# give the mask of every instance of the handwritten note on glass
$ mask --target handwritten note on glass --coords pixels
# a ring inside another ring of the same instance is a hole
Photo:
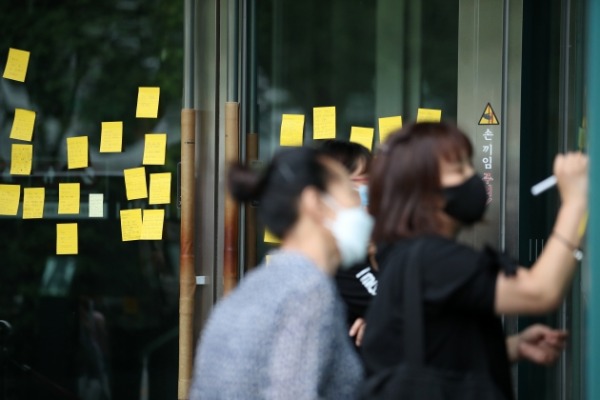
[[[150,174],[149,204],[153,205],[156,204],[170,204],[171,186],[171,173],[169,172],[167,173],[156,173]]]
[[[145,167],[139,167],[137,168],[125,169],[124,174],[126,190],[126,195],[128,200],[131,200],[147,198],[148,195],[147,190]]]
[[[130,241],[139,240],[141,236],[142,222],[142,209],[136,209],[120,210],[121,227],[122,237],[122,241]]]
[[[372,150],[373,141],[374,135],[374,128],[364,127],[357,127],[353,126],[351,128],[350,141],[356,143],[360,144],[367,148],[367,149]]]
[[[143,218],[141,234],[141,240],[162,240],[164,220],[165,210],[163,209],[148,209],[143,211]]]
[[[145,144],[143,160],[144,165],[165,165],[166,147],[167,138],[165,133],[156,133],[154,134],[145,134]]]
[[[431,109],[419,108],[418,110],[416,122],[420,123],[423,122],[440,122],[441,118],[442,110],[436,109]]]
[[[116,121],[114,122],[102,122],[101,126],[101,130],[100,153],[118,153],[122,151],[123,121]]]
[[[67,147],[68,169],[88,168],[88,136],[81,136],[79,137],[73,137],[67,138]]]
[[[3,78],[17,81],[21,82],[25,81],[30,55],[31,52],[12,48],[9,48],[8,58],[3,75]]]
[[[379,118],[379,133],[380,143],[384,143],[388,136],[392,133],[402,128],[402,116],[394,116],[392,117],[387,117]]]
[[[78,227],[77,223],[60,223],[56,225],[56,255],[73,255],[78,254]]]
[[[36,114],[34,111],[16,108],[13,123],[10,134],[10,138],[13,139],[25,141],[31,141],[32,139],[33,132]]]
[[[304,122],[305,116],[300,114],[282,114],[282,120],[280,138],[280,146],[286,146],[297,147],[302,146],[303,142],[303,136]]]
[[[104,218],[104,193],[90,193],[88,198],[89,200],[88,206],[89,210],[89,217],[94,218]]]
[[[12,144],[11,153],[11,164],[10,173],[13,175],[30,175],[32,167],[33,147],[31,144]]]
[[[58,214],[79,214],[80,208],[80,183],[59,183],[59,193]]]
[[[160,87],[139,87],[138,93],[138,97],[136,113],[136,118],[157,118],[158,114],[160,91]]]
[[[336,108],[332,106],[330,107],[317,107],[313,108],[313,139],[336,139]]]
[[[0,184],[0,215],[4,215],[15,216],[18,211],[20,196],[20,185],[12,184]]]
[[[45,188],[24,188],[23,209],[23,219],[36,219],[43,218],[44,205],[45,195]]]

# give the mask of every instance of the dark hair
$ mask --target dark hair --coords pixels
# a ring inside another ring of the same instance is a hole
[[[319,147],[323,153],[341,163],[349,173],[354,173],[359,166],[362,160],[364,163],[365,172],[369,172],[372,159],[372,156],[369,150],[364,146],[357,143],[344,141],[334,139],[322,140]]]
[[[447,123],[413,123],[392,134],[381,147],[374,161],[370,177],[369,210],[375,219],[373,238],[376,242],[389,242],[400,239],[425,234],[439,233],[441,226],[438,212],[443,201],[440,174],[439,159],[445,159],[449,161],[459,160],[465,157],[472,158],[472,146],[467,136],[454,125]]]
[[[306,187],[312,186],[325,193],[329,182],[335,178],[326,165],[322,153],[316,149],[302,148],[284,149],[275,155],[264,172],[260,173],[249,168],[238,164],[232,165],[228,176],[230,190],[233,197],[240,202],[258,201],[258,214],[262,221],[271,232],[279,237],[283,237],[296,222],[298,218],[298,201],[301,194]]]

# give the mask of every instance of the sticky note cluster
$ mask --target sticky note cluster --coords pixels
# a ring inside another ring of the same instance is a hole
[[[336,106],[326,106],[324,107],[313,107],[313,140],[332,139],[336,138]],[[291,147],[303,145],[303,137],[305,120],[305,116],[301,114],[282,114],[282,119],[280,133],[280,146],[287,146]],[[403,125],[402,115],[392,116],[378,118],[379,143],[384,143],[391,134],[401,129]],[[350,141],[360,144],[372,150],[375,137],[375,129],[370,127],[351,127]],[[416,122],[440,122],[441,118],[442,110],[436,109],[419,108],[417,114]]]
[[[165,213],[164,209],[151,209],[143,210],[137,207],[136,209],[120,210],[122,241],[151,240],[162,240]]]

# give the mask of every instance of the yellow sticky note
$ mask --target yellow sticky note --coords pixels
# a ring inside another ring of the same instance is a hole
[[[59,183],[59,193],[58,214],[79,214],[80,208],[80,183]]]
[[[288,146],[297,147],[302,146],[303,142],[303,136],[304,124],[305,116],[300,114],[282,114],[282,120],[280,136],[280,146]]]
[[[32,139],[33,132],[36,114],[34,111],[16,108],[13,123],[10,134],[10,138],[20,140],[27,141],[31,141]]]
[[[13,80],[21,82],[24,82],[26,76],[30,54],[31,52],[12,48],[9,48],[8,58],[3,75],[4,78]]]
[[[280,239],[267,229],[265,229],[264,236],[264,242],[267,243],[275,244],[279,244],[281,243]]]
[[[436,109],[431,109],[419,108],[418,110],[416,122],[418,123],[425,122],[440,122],[441,118],[442,110]]]
[[[154,173],[150,174],[149,204],[153,205],[156,204],[169,204],[171,199],[171,172],[167,173]]]
[[[336,108],[332,106],[330,107],[317,107],[313,108],[313,139],[336,139]]]
[[[392,133],[402,128],[402,116],[394,116],[392,117],[387,117],[379,118],[379,135],[380,143],[384,143],[388,136]]]
[[[122,241],[130,241],[139,240],[141,236],[142,224],[142,209],[130,209],[128,210],[120,210],[121,227],[122,237]]]
[[[102,122],[100,148],[99,153],[118,153],[122,151],[123,121],[116,121],[114,122]]]
[[[372,150],[373,141],[374,135],[374,128],[364,127],[355,127],[351,127],[350,141],[356,143],[360,144],[367,148],[367,149]]]
[[[0,184],[0,215],[8,215],[13,216],[17,214],[18,210],[19,203],[20,197],[20,185],[10,184]]]
[[[79,137],[73,137],[67,138],[67,147],[68,169],[88,168],[88,136],[81,136]]]
[[[56,255],[73,255],[78,254],[78,227],[77,223],[60,223],[56,225],[57,230],[56,243]]]
[[[11,153],[11,164],[10,173],[14,175],[30,175],[32,167],[33,147],[31,144],[12,144]]]
[[[166,146],[167,138],[165,133],[157,133],[155,134],[145,134],[145,143],[143,161],[144,165],[165,165]]]
[[[23,219],[36,219],[43,218],[44,205],[45,195],[45,188],[24,188],[23,209]]]
[[[139,87],[137,104],[136,115],[137,118],[157,118],[158,114],[158,110],[160,93],[160,87]]]
[[[145,167],[139,167],[137,168],[125,169],[124,174],[126,190],[126,195],[128,200],[142,199],[148,197],[146,179]]]
[[[162,240],[164,220],[165,210],[163,209],[148,209],[143,211],[143,215],[141,235],[141,240]]]

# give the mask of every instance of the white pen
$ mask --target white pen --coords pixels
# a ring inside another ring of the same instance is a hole
[[[531,193],[535,196],[536,196],[551,188],[556,185],[557,181],[557,178],[553,175],[536,184],[531,188]]]

